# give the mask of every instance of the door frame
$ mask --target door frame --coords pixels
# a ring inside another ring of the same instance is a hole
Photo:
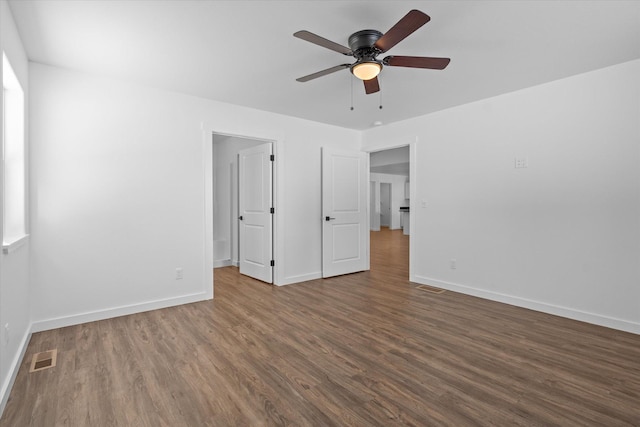
[[[379,195],[377,198],[377,192],[376,190],[377,186],[375,181],[368,181],[370,182],[368,199],[369,197],[369,225],[370,231],[380,231],[380,223],[379,200]],[[371,173],[369,170],[369,174]]]
[[[204,185],[203,205],[204,225],[205,234],[203,244],[204,260],[203,264],[204,290],[208,299],[214,298],[214,291],[215,287],[213,271],[214,267],[213,259],[214,255],[213,240],[213,135],[228,136],[267,142],[271,142],[275,159],[273,167],[273,202],[275,209],[273,221],[273,255],[275,262],[273,269],[273,284],[277,285],[282,282],[282,275],[284,270],[280,267],[284,265],[284,249],[280,243],[280,238],[284,225],[283,207],[281,195],[283,191],[282,183],[279,177],[283,175],[283,164],[280,153],[283,153],[284,138],[282,134],[266,132],[258,133],[247,132],[241,124],[225,124],[209,122],[201,122],[202,144],[202,161]]]
[[[414,244],[416,225],[415,212],[419,207],[416,198],[417,193],[416,188],[420,186],[417,180],[417,167],[416,163],[417,153],[418,137],[416,136],[412,142],[397,143],[363,150],[370,154],[376,152],[389,150],[404,147],[409,147],[409,169],[410,193],[411,207],[409,214],[410,228],[411,232],[409,236],[409,281],[418,283],[415,277],[414,267],[415,263]],[[368,200],[369,206],[372,201]],[[369,193],[369,198],[372,196]]]

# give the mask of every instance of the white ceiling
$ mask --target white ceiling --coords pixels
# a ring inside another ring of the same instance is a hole
[[[10,0],[10,6],[31,61],[104,75],[189,94],[354,129],[367,129],[377,120],[386,124],[634,59],[640,58],[640,1],[277,1],[65,0]],[[305,29],[346,46],[349,34],[368,27],[385,32],[412,8],[424,11],[432,20],[392,49],[388,54],[451,57],[451,65],[442,71],[386,67],[380,76],[381,94],[365,95],[362,83],[345,70],[303,84],[294,79],[336,65],[350,58],[293,37],[295,31]],[[350,110],[352,92],[354,111]],[[384,109],[378,109],[381,97]]]
[[[409,176],[410,172],[410,155],[408,146],[379,151],[370,153],[370,172],[382,173],[396,175]]]

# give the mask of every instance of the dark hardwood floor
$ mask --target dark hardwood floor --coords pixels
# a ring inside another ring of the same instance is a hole
[[[640,426],[640,336],[450,292],[431,294],[408,282],[408,237],[385,229],[372,235],[372,271],[276,288],[241,276],[234,267],[215,270],[215,300],[90,323],[34,334],[1,421],[0,426],[263,426],[279,425],[346,426],[437,425],[562,426]],[[28,374],[28,365],[33,353],[58,348],[58,364],[55,368]]]

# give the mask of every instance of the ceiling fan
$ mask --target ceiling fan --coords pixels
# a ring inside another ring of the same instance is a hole
[[[377,93],[380,89],[377,76],[384,66],[393,66],[442,70],[450,63],[450,58],[419,57],[415,56],[388,56],[381,60],[377,59],[378,55],[387,51],[404,39],[430,20],[429,16],[422,12],[414,9],[409,12],[388,31],[384,34],[376,30],[363,30],[353,33],[348,40],[349,48],[304,30],[292,34],[296,37],[348,56],[353,56],[357,61],[352,64],[342,64],[295,79],[300,82],[306,82],[344,69],[349,68],[353,75],[363,80],[366,94]]]

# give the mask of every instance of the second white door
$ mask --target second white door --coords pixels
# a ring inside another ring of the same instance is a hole
[[[349,151],[323,147],[322,152],[322,208],[323,212],[322,223],[323,259],[322,274],[325,278],[369,269],[369,260],[368,251],[369,245],[367,201],[367,192],[369,185],[368,154],[357,151]]]

